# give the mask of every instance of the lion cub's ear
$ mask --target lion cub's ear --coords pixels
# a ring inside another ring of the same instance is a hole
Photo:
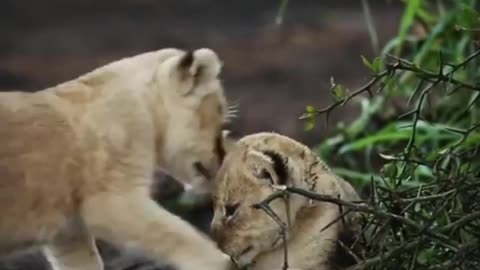
[[[173,60],[169,64],[169,77],[174,80],[175,84],[178,86],[176,91],[183,96],[191,94],[199,86],[217,78],[222,68],[222,63],[216,53],[210,49],[204,48],[193,51],[189,51]]]
[[[280,185],[286,185],[289,175],[288,167],[285,158],[280,154],[274,151],[267,150],[263,151],[250,150],[247,154],[247,159],[250,159],[254,171],[253,173],[258,179],[267,181],[271,184]]]

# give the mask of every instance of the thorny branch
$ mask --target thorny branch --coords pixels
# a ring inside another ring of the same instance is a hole
[[[386,69],[378,74],[374,74],[371,79],[367,83],[344,98],[322,109],[315,110],[314,114],[321,114],[326,113],[327,116],[337,107],[342,105],[349,101],[353,98],[363,93],[368,92],[371,96],[372,92],[372,88],[376,86],[378,82],[387,77],[391,77],[396,74],[397,71],[406,71],[415,73],[421,79],[432,82],[432,84],[437,84],[441,82],[445,82],[453,85],[459,88],[465,88],[474,91],[480,91],[480,86],[468,84],[455,79],[451,76],[459,69],[464,67],[472,60],[480,55],[480,50],[475,52],[456,65],[448,64],[453,68],[443,75],[443,67],[438,74],[421,68],[411,62],[394,56],[386,55],[397,61],[395,63],[387,65]],[[306,119],[309,115],[303,115],[298,119]],[[381,85],[379,89],[380,91],[385,85]],[[431,89],[431,86],[427,87]]]
[[[372,214],[379,218],[389,218],[393,219],[418,230],[424,230],[424,228],[420,225],[409,219],[399,215],[383,211],[373,207],[361,202],[351,202],[347,201],[327,195],[320,194],[309,191],[303,189],[292,187],[287,186],[284,191],[277,192],[271,195],[261,203],[257,205],[266,205],[273,200],[280,197],[283,197],[285,192],[302,195],[307,198],[319,201],[331,203],[348,207],[350,210],[360,212]],[[438,233],[433,232],[429,230],[425,230],[426,235],[432,238],[432,240],[436,240],[440,243],[445,245],[449,248],[456,250],[455,243],[450,243],[448,236]]]
[[[403,216],[381,210],[375,207],[369,206],[364,201],[356,202],[347,201],[327,195],[320,194],[303,189],[287,186],[283,190],[276,192],[268,197],[260,203],[255,205],[256,208],[262,209],[278,223],[284,231],[285,225],[281,220],[268,206],[271,202],[279,198],[283,198],[285,193],[298,194],[310,199],[344,206],[348,208],[348,211],[352,211],[370,214],[377,218],[394,220],[399,222],[406,226],[419,230],[433,241],[446,248],[456,252],[464,246],[449,239],[448,233],[453,233],[458,229],[466,226],[471,222],[480,220],[480,211],[470,214],[442,227],[439,227],[434,230],[429,229]],[[407,242],[397,247],[392,249],[388,252],[366,260],[356,265],[349,268],[349,270],[356,270],[365,269],[370,266],[395,255],[404,250],[410,249],[422,243],[418,239],[411,242]],[[398,202],[418,202],[434,201],[442,197],[444,198],[454,193],[456,189],[452,189],[443,193],[427,196],[420,196],[416,198],[399,198]],[[337,218],[328,225],[341,219]],[[285,248],[286,239],[284,237],[283,242]],[[358,260],[357,255],[354,259]],[[288,256],[287,250],[285,253]]]

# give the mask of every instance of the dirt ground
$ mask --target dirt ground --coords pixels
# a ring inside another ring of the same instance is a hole
[[[328,134],[337,121],[350,119],[355,116],[356,108],[348,106],[335,111],[331,118],[329,127],[320,125],[312,132],[306,133],[303,129],[303,123],[298,120],[306,105],[327,106],[332,100],[329,93],[329,82],[331,77],[353,89],[359,86],[368,79],[368,73],[363,67],[360,56],[374,56],[359,0],[339,1],[293,0],[289,3],[283,25],[279,26],[274,23],[280,0],[248,1],[194,0],[166,0],[162,1],[146,0],[63,1],[57,0],[30,1],[26,0],[4,0],[0,5],[0,90],[19,89],[27,91],[33,91],[71,79],[99,66],[119,58],[165,47],[178,47],[187,49],[210,47],[218,52],[225,64],[222,76],[229,100],[239,104],[240,114],[231,127],[238,136],[261,131],[274,131],[287,135],[311,145],[317,143]],[[381,45],[395,34],[401,14],[399,6],[376,0],[370,2]],[[125,269],[130,265],[139,262],[139,266],[130,269],[156,269],[152,263],[147,263],[137,255],[126,255],[101,242],[102,255],[107,259],[107,269]],[[36,253],[7,258],[0,265],[0,270],[38,270],[47,269],[44,259]],[[208,207],[189,211],[184,217],[205,230],[209,217]]]

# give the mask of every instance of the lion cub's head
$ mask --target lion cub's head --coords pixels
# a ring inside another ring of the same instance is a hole
[[[205,192],[209,190],[211,181],[216,174],[225,155],[224,144],[224,134],[222,127],[232,115],[232,111],[227,105],[223,87],[218,77],[220,73],[222,64],[216,53],[209,49],[200,49],[193,51],[167,51],[170,55],[158,65],[151,84],[159,90],[161,102],[158,106],[159,115],[157,120],[163,128],[157,144],[158,164],[178,179],[197,192]]]
[[[277,191],[271,186],[287,184],[300,174],[302,162],[293,160],[295,155],[299,160],[306,148],[284,136],[276,134],[263,133],[243,137],[227,155],[215,181],[213,201],[215,206],[214,215],[211,225],[212,234],[221,249],[235,260],[240,267],[250,264],[255,257],[260,253],[279,247],[282,242],[278,224],[261,209],[256,209],[252,206],[259,203]],[[287,214],[286,205],[282,199],[272,201],[269,205],[285,224],[287,224]],[[306,200],[300,196],[296,196],[290,200],[290,224],[294,223],[294,217]]]

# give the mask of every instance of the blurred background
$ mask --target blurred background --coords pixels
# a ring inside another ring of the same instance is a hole
[[[354,119],[359,109],[349,104],[335,111],[331,116],[329,127],[319,123],[311,132],[304,131],[304,123],[298,119],[309,103],[321,108],[331,103],[330,76],[354,89],[369,79],[369,72],[362,65],[360,54],[370,59],[374,56],[361,3],[357,0],[328,1],[308,0],[290,1],[281,25],[274,23],[281,3],[277,0],[246,1],[198,0],[135,0],[73,1],[51,0],[36,1],[24,0],[3,0],[0,4],[0,91],[15,90],[34,91],[72,79],[95,68],[120,58],[166,47],[189,49],[208,47],[214,49],[224,61],[223,80],[229,102],[238,104],[240,112],[231,127],[235,135],[239,136],[261,131],[275,131],[292,137],[309,145],[317,143],[331,131],[337,121]],[[380,45],[397,34],[403,6],[387,1],[369,1]],[[137,255],[118,251],[104,243],[99,243],[102,254],[106,259],[107,269],[156,269],[154,265]],[[44,259],[36,252],[5,259],[0,263],[0,270],[27,269],[47,269]],[[183,216],[205,231],[209,218],[207,208],[193,208],[184,212],[171,208],[176,213]],[[160,203],[167,205],[169,197],[160,193],[161,188],[154,194]],[[178,194],[182,189],[169,181],[170,194]]]
[[[309,103],[321,107],[331,103],[329,88],[331,76],[353,89],[368,79],[368,71],[363,68],[360,54],[372,59],[373,53],[360,0],[328,1],[306,0],[290,1],[282,25],[276,25],[275,21],[280,5],[280,0],[244,1],[197,0],[162,0],[73,1],[51,0],[36,1],[20,0],[3,0],[0,6],[0,90],[16,89],[29,90],[41,89],[76,77],[95,68],[120,58],[166,47],[176,47],[188,49],[209,47],[218,52],[225,64],[222,76],[230,103],[239,103],[240,114],[231,128],[240,135],[261,131],[277,131],[310,144],[317,142],[327,131],[321,125],[312,132],[304,132],[303,123],[297,120]],[[372,16],[376,24],[380,44],[397,33],[403,6],[386,1],[371,1]],[[340,118],[352,118],[356,111],[346,108],[332,115],[332,120]]]

